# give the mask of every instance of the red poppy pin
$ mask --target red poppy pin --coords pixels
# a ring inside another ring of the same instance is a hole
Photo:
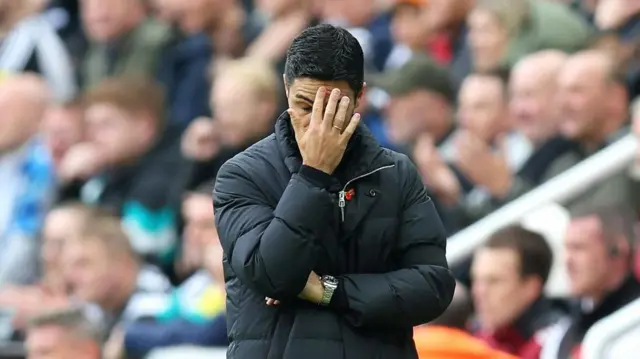
[[[353,188],[349,190],[345,193],[345,198],[348,202],[349,201],[355,196],[355,191]]]

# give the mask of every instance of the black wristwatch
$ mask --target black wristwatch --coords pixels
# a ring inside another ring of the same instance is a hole
[[[323,306],[328,306],[339,283],[335,277],[329,275],[325,275],[321,277],[321,282],[323,286],[324,290],[322,298],[319,304]]]

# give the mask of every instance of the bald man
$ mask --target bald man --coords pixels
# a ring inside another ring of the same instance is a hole
[[[560,130],[565,136],[579,143],[585,152],[590,153],[595,152],[618,138],[620,133],[624,132],[624,128],[629,116],[628,109],[629,101],[623,78],[618,73],[614,62],[605,51],[588,50],[574,54],[568,59],[563,66],[558,79],[559,92],[558,101],[560,120]]]
[[[545,50],[528,56],[519,61],[512,70],[510,81],[510,99],[509,108],[511,116],[517,129],[536,145],[540,145],[557,134],[559,121],[555,108],[552,104],[557,92],[556,80],[559,73],[568,57],[565,53],[555,50]]]
[[[25,284],[34,280],[37,257],[36,238],[55,187],[53,168],[50,158],[41,140],[36,136],[39,122],[48,103],[50,94],[44,81],[35,75],[20,75],[6,78],[0,83],[0,106],[2,119],[0,123],[0,187],[2,191],[2,201],[0,201],[0,263],[0,286],[7,282]]]

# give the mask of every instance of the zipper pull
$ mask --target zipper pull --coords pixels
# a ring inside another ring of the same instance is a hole
[[[338,193],[338,205],[340,209],[341,213],[341,218],[342,222],[344,222],[345,212],[344,214],[344,209],[346,205],[345,197],[346,193],[344,190],[343,190]]]

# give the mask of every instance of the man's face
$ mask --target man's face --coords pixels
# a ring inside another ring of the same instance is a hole
[[[275,104],[268,105],[266,100],[259,97],[253,85],[247,81],[240,81],[234,76],[221,74],[215,81],[212,92],[211,105],[214,111],[214,116],[221,129],[222,142],[231,147],[241,148],[248,143],[267,134],[272,127],[274,119]],[[242,99],[249,106],[238,106],[238,99]]]
[[[443,105],[436,95],[428,91],[422,90],[417,90],[406,94],[393,96],[386,110],[387,129],[391,140],[396,143],[402,144],[411,143],[424,133],[429,133],[434,128],[440,127],[444,120],[442,111],[433,110]]]
[[[41,123],[41,132],[55,162],[58,164],[70,147],[82,141],[84,136],[84,122],[83,113],[81,109],[60,106],[52,106],[46,111]]]
[[[80,0],[82,21],[85,29],[91,40],[98,42],[106,42],[114,40],[121,36],[126,29],[129,13],[130,15],[133,6],[137,7],[141,6],[138,0],[111,0],[107,1],[101,0]]]
[[[211,196],[202,194],[189,194],[183,202],[182,209],[183,216],[185,220],[184,239],[185,246],[188,246],[188,250],[195,250],[204,256],[207,245],[212,245],[219,244],[218,235],[215,224],[212,202]]]
[[[395,41],[412,48],[423,46],[425,42],[424,33],[424,27],[422,23],[419,9],[411,5],[399,5],[396,9],[393,15],[391,26],[392,35]]]
[[[520,276],[521,269],[519,257],[514,250],[507,248],[481,248],[474,256],[471,270],[472,280],[472,291],[474,303],[482,326],[487,330],[496,330],[512,324],[531,303],[527,294],[530,290],[527,281]]]
[[[110,104],[99,103],[90,106],[85,113],[85,119],[87,126],[89,140],[100,148],[100,152],[107,160],[109,164],[116,165],[142,154],[141,152],[150,145],[149,133],[150,129],[145,119],[135,117],[141,116],[124,110]]]
[[[82,217],[78,210],[62,208],[60,209],[55,209],[48,214],[45,220],[42,233],[42,246],[41,257],[46,271],[54,270],[56,271],[61,270],[61,258],[63,251],[64,245],[69,238],[75,237],[80,229],[82,222]]]
[[[566,232],[564,240],[565,250],[565,263],[569,278],[572,293],[577,296],[594,297],[600,296],[607,279],[611,259],[607,250],[605,242],[602,236],[602,232],[600,223],[597,217],[586,217],[576,219],[571,222]]]
[[[320,87],[324,87],[329,91],[338,88],[341,92],[341,96],[347,96],[350,100],[346,121],[350,120],[358,103],[362,96],[364,89],[359,94],[355,94],[346,81],[323,81],[310,78],[299,78],[294,80],[290,87],[286,87],[288,104],[291,111],[292,120],[299,124],[304,131],[309,127],[313,105],[317,92]],[[327,105],[330,96],[325,96],[325,103],[323,107]],[[302,134],[296,133],[298,139]]]
[[[556,107],[552,106],[555,89],[554,79],[537,75],[534,68],[530,67],[529,68],[513,71],[510,83],[510,100],[509,105],[511,118],[513,118],[515,127],[528,138],[535,143],[540,143],[556,133],[558,125],[558,118]]]
[[[458,119],[462,127],[469,130],[481,139],[488,143],[492,142],[494,138],[504,125],[506,112],[503,86],[499,80],[488,77],[475,76],[471,76],[464,81],[459,93],[459,106]]]
[[[111,293],[112,284],[119,279],[113,277],[118,275],[114,270],[114,266],[118,266],[113,257],[101,242],[97,240],[87,239],[71,239],[65,244],[64,257],[64,271],[67,282],[71,287],[72,294],[77,298],[83,301],[95,303],[101,306],[110,297]]]
[[[507,49],[509,38],[508,33],[504,26],[500,23],[494,15],[487,11],[477,9],[472,11],[468,18],[469,34],[469,41],[475,70],[486,71],[497,68],[505,54]]]
[[[100,351],[97,344],[72,339],[69,333],[67,333],[65,328],[53,325],[48,325],[29,330],[26,341],[27,359],[67,359],[71,358],[78,359],[100,359]]]
[[[606,102],[607,96],[606,76],[588,63],[574,60],[569,60],[559,75],[558,83],[559,91],[558,102],[560,121],[560,129],[566,137],[577,140],[588,140],[599,135],[601,122],[605,120],[603,102]]]
[[[177,23],[184,32],[191,34],[200,33],[198,32],[206,31],[210,24],[213,12],[217,11],[219,4],[228,0],[191,0],[187,1],[181,0],[155,0],[155,5],[159,11],[171,20]]]

